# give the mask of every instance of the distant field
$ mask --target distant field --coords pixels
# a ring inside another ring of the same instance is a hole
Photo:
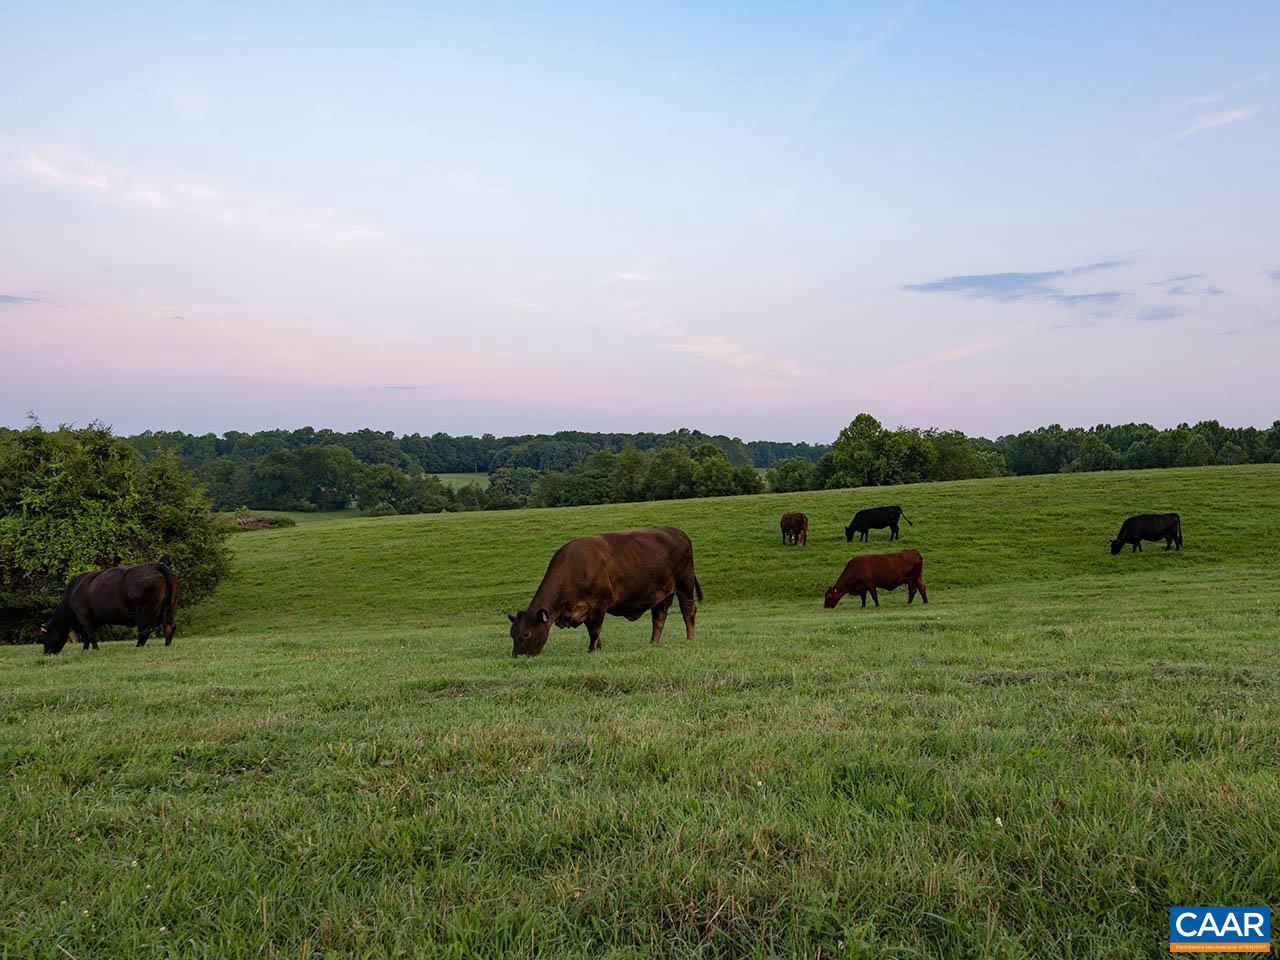
[[[1280,878],[1280,466],[1258,466],[1016,478],[889,488],[564,509],[337,520],[235,537],[236,576],[182,623],[173,647],[112,644],[44,659],[33,646],[0,650],[0,957],[745,957],[1129,957],[1166,955],[1170,904],[1276,904]],[[706,597],[693,644],[673,615],[660,648],[648,645],[649,622],[606,621],[601,653],[587,655],[585,630],[554,632],[541,658],[512,660],[504,614],[527,604],[553,549],[572,535],[669,522],[689,531]],[[922,550],[931,604],[907,606],[904,590],[881,594],[882,608],[822,610],[822,595],[853,551],[890,549],[885,530],[866,545],[845,545],[841,529],[857,507],[899,502],[911,520],[899,545]],[[1110,556],[1106,545],[1127,513],[1168,510],[1182,513],[1185,549]],[[811,515],[809,547],[782,547],[776,520],[788,508]]]
[[[356,518],[360,516],[359,510],[352,509],[328,511],[286,511],[250,509],[249,513],[262,516],[289,518],[299,523],[315,523],[313,522]],[[228,512],[226,516],[234,516],[234,513]]]
[[[442,473],[436,475],[447,485],[455,489],[473,483],[481,489],[487,489],[489,485],[489,478],[487,473]]]

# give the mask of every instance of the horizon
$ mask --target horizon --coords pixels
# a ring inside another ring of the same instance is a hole
[[[1280,197],[1275,188],[1278,7],[1254,2],[1222,11],[1188,4],[1009,10],[900,2],[794,8],[653,6],[643,10],[322,6],[300,9],[146,5],[125,11],[18,2],[0,16],[0,320],[10,359],[0,390],[0,423],[20,427],[30,409],[49,423],[105,421],[120,433],[284,429],[283,422],[409,433],[663,432],[668,423],[749,439],[826,443],[861,410],[892,426],[937,427],[992,438],[1052,424],[1219,422],[1266,428],[1280,416],[1273,358],[1280,354]]]
[[[499,440],[525,436],[551,436],[561,433],[579,433],[591,435],[627,435],[650,434],[661,436],[685,430],[708,436],[722,436],[745,443],[756,442],[806,444],[813,446],[831,446],[838,437],[839,429],[829,438],[815,440],[773,436],[767,437],[711,431],[687,424],[661,429],[642,428],[634,430],[608,429],[590,430],[564,426],[552,430],[495,433],[492,429],[474,433],[455,433],[447,430],[433,431],[414,430],[398,431],[367,426],[344,429],[306,424],[291,426],[271,426],[246,430],[233,427],[200,431],[178,428],[168,429],[148,428],[126,431],[116,429],[112,423],[101,422],[114,436],[129,437],[149,433],[175,432],[197,437],[209,435],[224,437],[229,433],[255,434],[269,432],[293,432],[310,429],[317,432],[327,430],[336,434],[350,434],[365,430],[384,435],[390,433],[397,439],[416,434],[426,438],[438,432],[454,438],[481,438],[488,434]],[[1089,430],[1127,425],[1149,426],[1162,431],[1185,426],[1191,428],[1202,422],[1217,422],[1225,429],[1253,429],[1266,430],[1280,421],[1279,416],[1270,423],[1247,424],[1229,423],[1213,417],[1203,417],[1193,420],[1167,424],[1153,424],[1146,421],[1106,421],[1093,424],[1074,424],[1052,421],[1015,431],[1004,431],[985,434],[963,432],[968,438],[995,441],[1002,438],[1056,426],[1064,430]],[[46,424],[38,417],[25,417],[25,426],[37,426],[47,431],[67,427],[73,429],[89,426],[91,422]],[[958,429],[931,425],[895,424],[881,421],[881,426],[891,430],[909,429],[948,431]],[[20,425],[3,423],[0,428],[23,429]],[[851,415],[851,420],[864,410]]]

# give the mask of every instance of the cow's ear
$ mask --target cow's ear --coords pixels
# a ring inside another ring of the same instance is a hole
[[[546,623],[549,619],[549,611],[545,608],[538,611],[538,621],[541,625],[541,623]]]
[[[506,614],[510,622],[515,623],[517,618],[515,614]]]

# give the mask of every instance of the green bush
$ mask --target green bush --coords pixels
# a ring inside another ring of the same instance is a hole
[[[228,570],[227,525],[210,512],[208,500],[172,455],[163,454],[144,464],[134,449],[97,423],[84,428],[47,431],[36,425],[25,430],[0,432],[0,620],[6,640],[30,639],[41,616],[55,605],[71,578],[84,571],[122,563],[163,562],[172,568],[180,583],[180,603],[194,602],[210,594]]]

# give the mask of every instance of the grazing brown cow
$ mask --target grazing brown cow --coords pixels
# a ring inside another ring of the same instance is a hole
[[[703,600],[703,592],[694,572],[692,543],[680,529],[666,527],[607,533],[572,539],[555,552],[540,585],[526,610],[508,616],[514,656],[539,654],[546,643],[551,623],[562,628],[574,628],[585,623],[589,634],[589,652],[601,649],[600,630],[606,614],[621,616],[633,621],[650,611],[652,615],[651,643],[659,643],[670,604],[677,597],[689,641],[695,637],[696,600]]]
[[[797,512],[787,512],[781,518],[781,530],[783,544],[800,545],[807,545],[807,536],[808,520],[805,514]]]
[[[905,583],[908,587],[908,604],[913,601],[917,591],[927,605],[927,595],[922,577],[923,558],[918,550],[911,549],[895,553],[855,556],[848,562],[836,583],[826,591],[824,605],[828,609],[834,608],[845,594],[859,594],[864,608],[868,591],[878,608],[878,589],[892,590]]]
[[[40,630],[45,654],[58,654],[65,646],[70,630],[76,632],[85,650],[98,648],[96,633],[98,627],[108,625],[137,626],[138,635],[137,646],[142,647],[155,629],[162,627],[166,646],[172,643],[175,630],[174,618],[178,592],[177,582],[171,570],[163,564],[143,564],[130,566],[119,566],[83,574],[72,580],[54,612]]]

